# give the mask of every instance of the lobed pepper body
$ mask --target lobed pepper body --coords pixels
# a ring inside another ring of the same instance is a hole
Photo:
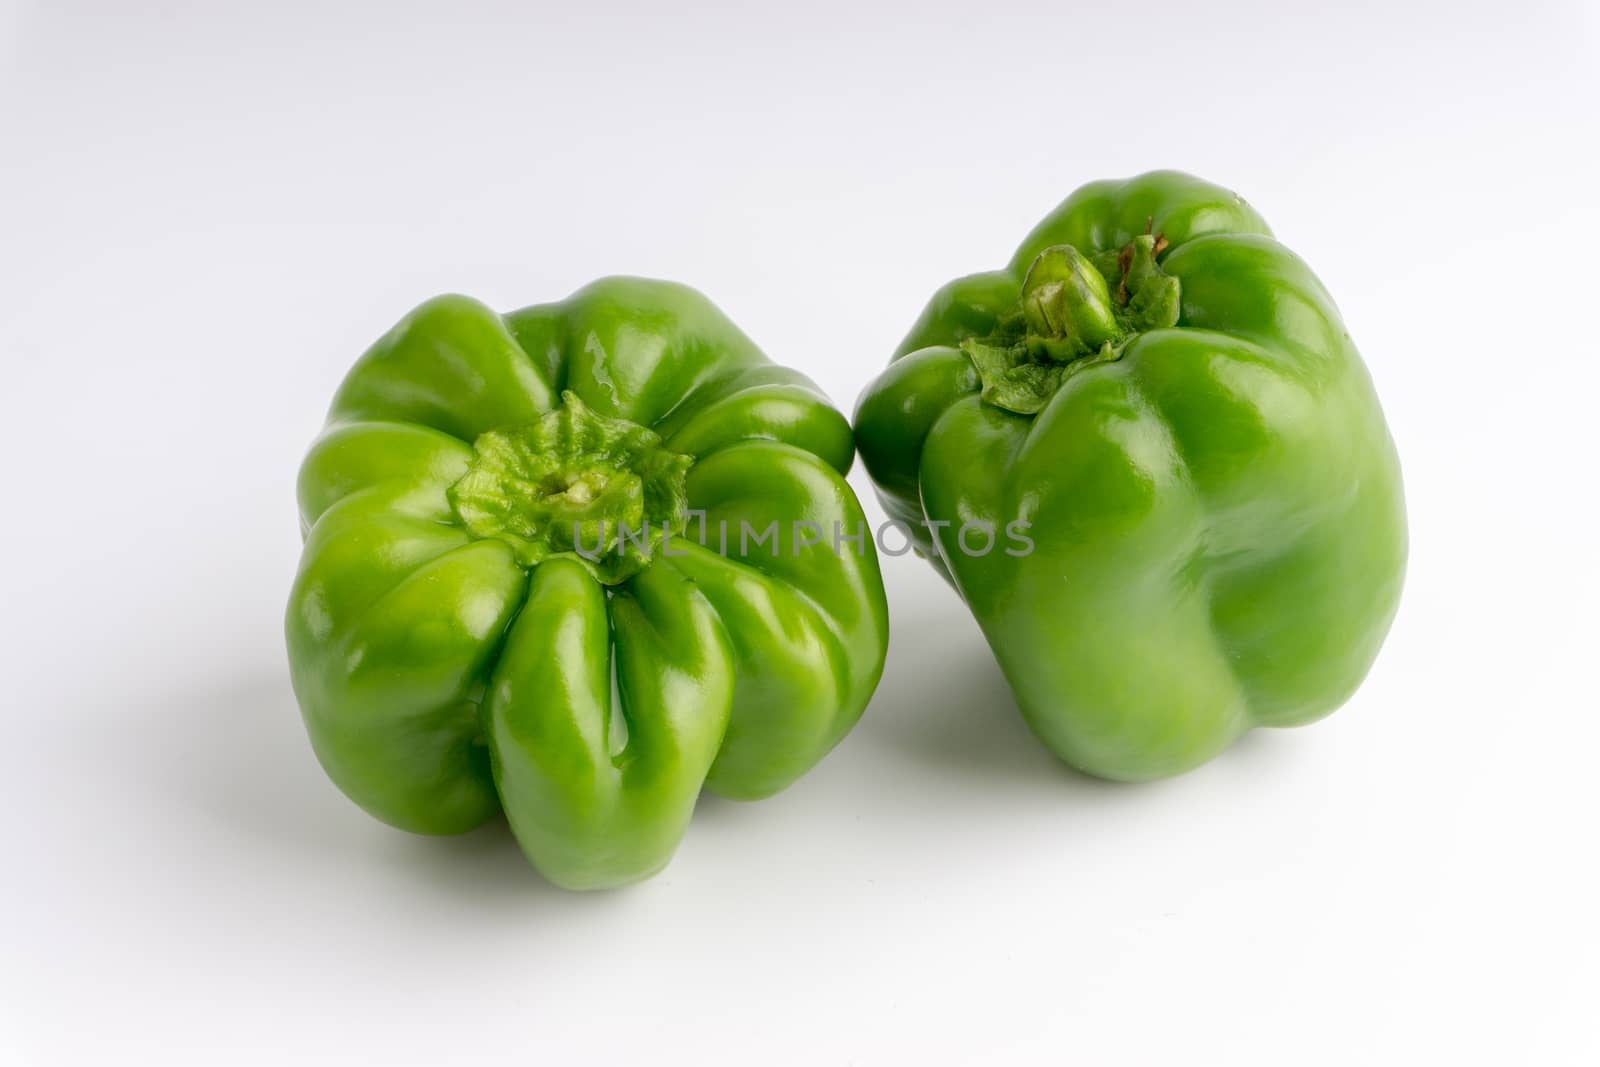
[[[844,553],[795,529],[795,522],[856,530],[865,520],[844,478],[854,456],[849,424],[805,376],[775,364],[698,292],[666,282],[610,277],[560,301],[501,315],[466,297],[444,296],[418,307],[363,355],[337,392],[324,433],[305,459],[297,486],[305,545],[285,618],[292,679],[314,749],[335,784],[377,818],[415,833],[462,833],[503,812],[530,862],[554,882],[574,889],[614,886],[649,876],[669,862],[703,786],[733,798],[760,798],[784,788],[820,760],[857,721],[881,674],[888,639],[886,602],[870,537]],[[718,534],[745,528],[772,535],[763,541]]]
[[[857,407],[856,443],[886,510],[914,530],[919,548],[973,610],[1031,728],[1062,760],[1099,777],[1138,781],[1181,773],[1210,759],[1252,726],[1297,726],[1327,714],[1349,698],[1371,666],[1397,609],[1408,548],[1399,462],[1370,378],[1326,289],[1242,198],[1210,183],[1171,171],[1088,185],[1073,194],[1030,233],[1005,268],[958,279],[939,290]],[[927,524],[951,530],[976,521],[998,529],[1025,522],[1035,549],[1026,555],[964,553],[948,534],[936,541]]]

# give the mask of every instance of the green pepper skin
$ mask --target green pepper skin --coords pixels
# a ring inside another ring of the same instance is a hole
[[[1031,728],[1063,761],[1096,776],[1136,782],[1180,773],[1211,759],[1250,727],[1306,724],[1338,708],[1365,678],[1397,610],[1408,549],[1400,465],[1371,381],[1328,293],[1306,265],[1273,238],[1262,218],[1234,193],[1177,172],[1154,172],[1125,181],[1096,182],[1075,192],[1030,234],[1005,269],[958,279],[941,289],[857,407],[857,446],[889,514],[913,526],[918,547],[953,584],[974,612]],[[974,361],[958,346],[1014,323],[1027,270],[1045,249],[1069,244],[1087,257],[1111,256],[1150,232],[1166,237],[1159,268],[1182,286],[1176,325],[1129,335],[1114,359],[1077,366],[1036,415],[1020,415],[987,402]],[[922,522],[1030,523],[1031,553],[964,554],[946,533],[935,542]]]
[[[471,830],[503,809],[529,861],[554,883],[571,888],[612,887],[649,876],[669,862],[703,785],[733,798],[760,798],[786,787],[823,757],[857,721],[881,674],[887,645],[887,610],[871,535],[841,551],[795,534],[796,519],[855,532],[866,520],[844,477],[854,456],[850,426],[807,378],[771,362],[704,297],[683,285],[610,277],[565,300],[502,315],[464,296],[437,297],[412,312],[362,356],[337,392],[324,433],[304,460],[298,490],[305,545],[286,615],[292,681],[315,752],[336,785],[374,816],[408,831],[443,835]],[[689,507],[706,516],[672,537],[640,571],[608,587],[570,551],[524,565],[513,544],[467,530],[450,494],[475,461],[474,441],[487,432],[530,426],[560,405],[565,390],[597,414],[647,427],[669,451],[694,457],[685,480]],[[737,536],[741,519],[758,532],[777,519],[777,540],[745,547]],[[732,534],[724,552],[716,532],[725,523]]]

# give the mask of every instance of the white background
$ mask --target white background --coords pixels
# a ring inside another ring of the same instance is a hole
[[[1596,7],[1577,3],[1349,5],[1052,3],[1034,5],[831,4],[441,7],[312,3],[0,5],[0,583],[0,1058],[20,1063],[988,1063],[1594,1062],[1600,977],[1596,493]],[[298,552],[292,478],[336,384],[361,349],[421,298],[457,289],[504,308],[555,298],[606,272],[670,276],[704,289],[778,360],[805,368],[847,411],[937,284],[1002,262],[1028,228],[1078,183],[1161,166],[1185,168],[1242,191],[1334,291],[1375,378],[1403,458],[1413,534],[1408,586],[1394,631],[1364,689],[1332,719],[1300,731],[1259,733],[1185,778],[1141,787],[1103,785],[1066,771],[1029,737],[967,611],[921,561],[885,561],[894,639],[882,685],[859,728],[817,770],[779,798],[749,806],[705,798],[673,866],[653,882],[611,894],[572,896],[542,884],[501,826],[443,841],[385,829],[341,798],[313,761],[288,685],[280,616]]]

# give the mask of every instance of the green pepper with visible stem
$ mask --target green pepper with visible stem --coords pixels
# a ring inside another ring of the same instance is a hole
[[[845,475],[854,456],[849,424],[806,377],[771,362],[706,299],[686,286],[611,277],[563,301],[501,315],[466,297],[445,296],[419,306],[362,356],[336,394],[325,431],[302,465],[298,491],[305,546],[285,620],[292,680],[316,754],[338,787],[377,818],[413,832],[450,835],[474,828],[503,809],[527,858],[553,882],[576,889],[619,885],[654,874],[670,860],[703,785],[729,798],[760,798],[784,788],[820,760],[856,722],[880,677],[887,645],[887,611],[872,539]]]
[[[1397,609],[1408,547],[1399,463],[1372,384],[1327,290],[1238,195],[1182,173],[1154,172],[1128,180],[1095,182],[1075,192],[1028,236],[1005,269],[960,278],[939,291],[857,407],[857,448],[886,508],[972,608],[1032,730],[1060,757],[1086,772],[1113,779],[1142,780],[1180,773],[1210,759],[1251,726],[1298,726],[1343,704],[1368,672]],[[1025,532],[987,552],[966,552],[954,534],[970,523]]]

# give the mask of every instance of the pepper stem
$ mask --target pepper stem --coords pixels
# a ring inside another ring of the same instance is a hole
[[[1029,415],[1039,412],[1069,378],[1090,366],[1119,359],[1130,341],[1141,332],[1175,326],[1181,314],[1179,279],[1164,272],[1156,260],[1168,245],[1165,235],[1146,232],[1118,249],[1103,251],[1091,259],[1069,244],[1045,248],[1033,261],[1021,286],[1020,308],[1004,317],[992,337],[969,339],[961,344],[979,374],[983,401],[1013,413]]]
[[[508,544],[525,567],[559,554],[578,559],[604,584],[620,583],[646,566],[668,536],[683,530],[687,516],[686,477],[692,458],[666,450],[657,434],[633,423],[594,412],[573,393],[564,392],[561,406],[530,425],[486,432],[474,443],[474,458],[465,475],[448,489],[448,497],[464,527],[473,538],[495,538]]]
[[[1060,245],[1045,249],[1034,261],[1022,285],[1022,310],[1030,335],[1040,354],[1057,361],[1065,361],[1096,351],[1105,343],[1116,339],[1120,332],[1114,314],[1111,295],[1105,279],[1086,256],[1070,245]]]

